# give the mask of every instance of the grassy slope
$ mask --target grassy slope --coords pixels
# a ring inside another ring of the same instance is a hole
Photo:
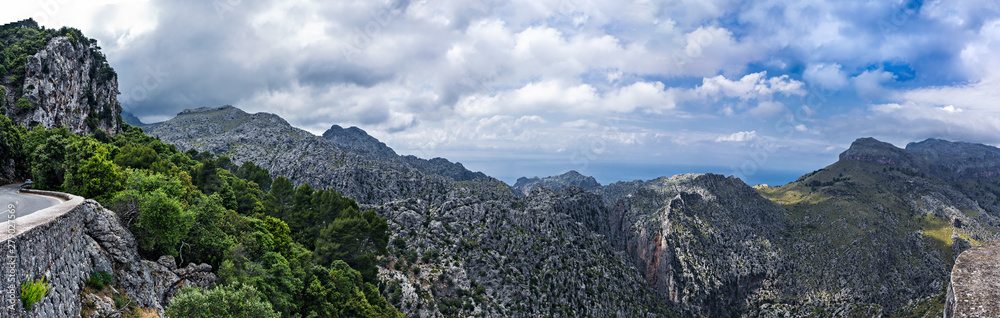
[[[909,233],[919,231],[930,246],[939,252],[949,268],[953,265],[952,235],[954,231],[960,236],[970,240],[973,244],[977,243],[951,225],[950,220],[941,215],[916,212],[907,202],[912,201],[911,193],[928,191],[926,185],[928,181],[921,176],[908,174],[904,171],[894,171],[877,164],[853,161],[841,161],[803,177],[798,181],[779,187],[757,187],[760,194],[785,208],[794,230],[791,235],[818,245],[819,249],[845,253],[857,249],[859,245],[871,244],[868,239],[889,235],[900,239]],[[893,314],[905,317],[919,317],[929,314],[938,315],[943,307],[943,297],[939,295],[926,298],[918,302],[902,308]],[[825,257],[803,257],[803,261],[822,268]],[[977,211],[966,208],[961,211],[971,217],[979,216]],[[860,262],[877,261],[877,258],[858,258]],[[903,261],[915,264],[921,260],[911,259]],[[808,286],[822,291],[825,286]],[[822,285],[822,280],[811,280],[817,284]]]
[[[898,221],[894,228],[900,232],[921,231],[928,241],[950,261],[953,257],[951,234],[956,229],[950,225],[950,221],[939,215],[926,215],[917,213],[905,202],[910,199],[905,196],[906,191],[924,190],[918,183],[926,180],[918,176],[910,176],[898,171],[883,171],[884,166],[865,162],[847,161],[836,163],[813,173],[800,180],[781,187],[757,188],[760,194],[786,208],[792,221],[803,224],[800,235],[824,234],[834,237],[838,247],[849,243],[878,226],[880,221]],[[812,187],[808,185],[813,180],[823,183],[831,182],[836,179],[844,180],[829,185]],[[978,213],[971,209],[963,209],[966,214]]]

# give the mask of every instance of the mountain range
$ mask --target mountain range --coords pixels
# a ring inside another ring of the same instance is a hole
[[[298,184],[335,189],[387,218],[393,241],[399,241],[379,267],[387,299],[408,315],[428,316],[483,313],[502,316],[585,315],[629,317],[675,315],[770,317],[774,316],[920,314],[941,310],[955,256],[970,246],[992,241],[999,229],[1000,149],[984,145],[931,139],[899,147],[870,138],[857,139],[834,163],[780,187],[751,187],[737,178],[711,174],[690,174],[602,185],[574,171],[547,178],[521,178],[512,186],[441,158],[429,160],[400,155],[359,128],[334,126],[320,137],[293,127],[274,114],[249,114],[231,106],[188,110],[163,123],[147,126],[148,133],[181,148],[229,156],[234,162],[251,161]],[[412,255],[425,256],[416,264]]]

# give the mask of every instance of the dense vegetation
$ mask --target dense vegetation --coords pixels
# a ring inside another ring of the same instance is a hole
[[[0,115],[0,142],[12,159],[23,161],[38,188],[68,192],[97,200],[118,213],[122,223],[135,234],[141,255],[154,260],[162,255],[172,255],[181,263],[207,263],[216,268],[221,283],[210,291],[183,290],[167,312],[182,314],[203,308],[252,311],[254,316],[269,317],[271,311],[285,317],[334,316],[401,316],[378,294],[375,259],[385,253],[388,237],[386,221],[371,211],[361,212],[356,202],[331,190],[314,190],[308,185],[295,187],[284,176],[272,179],[266,170],[248,162],[238,165],[223,156],[191,151],[185,153],[144,134],[141,129],[125,125],[125,132],[114,136],[81,136],[70,133],[65,127],[52,129],[39,127],[27,132]],[[242,306],[231,307],[233,300],[252,301]]]

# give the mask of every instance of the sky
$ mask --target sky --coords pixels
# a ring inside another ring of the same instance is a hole
[[[30,17],[47,27],[75,26],[97,41],[119,75],[122,107],[147,123],[167,120],[183,109],[230,104],[249,112],[277,113],[293,125],[319,135],[332,125],[358,126],[399,152],[425,158],[443,157],[511,183],[519,176],[549,176],[573,170],[596,177],[602,184],[688,172],[712,172],[739,177],[750,184],[782,184],[830,164],[857,138],[872,137],[898,145],[933,138],[999,145],[1000,139],[1000,6],[994,1],[667,0],[347,1],[299,0],[273,1],[228,0],[162,1],[4,0],[0,24]]]

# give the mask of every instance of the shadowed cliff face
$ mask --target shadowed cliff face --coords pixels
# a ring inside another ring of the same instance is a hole
[[[775,278],[784,268],[785,256],[779,234],[786,231],[782,210],[737,179],[713,175],[685,175],[672,178],[662,178],[641,183],[637,186],[632,183],[611,184],[597,191],[611,196],[620,195],[622,187],[629,189],[627,194],[621,196],[609,214],[610,240],[629,254],[645,277],[645,282],[663,298],[693,312],[709,316],[733,316],[749,308],[754,303],[773,299],[762,286],[775,284]]]

